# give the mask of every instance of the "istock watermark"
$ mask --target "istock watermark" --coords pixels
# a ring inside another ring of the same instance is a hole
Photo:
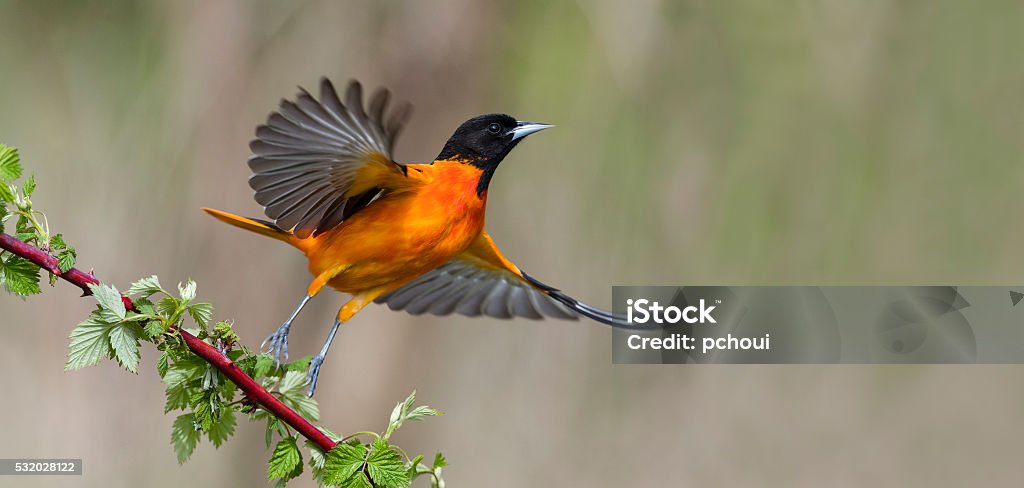
[[[634,286],[613,288],[613,312],[627,318],[628,325],[613,330],[612,355],[614,363],[747,363],[1024,363],[1024,305],[1018,306],[1024,296],[1024,287],[988,286],[852,286],[830,287],[800,286]]]

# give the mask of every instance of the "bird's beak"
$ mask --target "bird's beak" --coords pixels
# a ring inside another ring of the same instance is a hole
[[[529,122],[519,121],[518,120],[516,128],[512,129],[510,132],[513,141],[520,139],[530,134],[549,128],[554,127],[553,125]]]

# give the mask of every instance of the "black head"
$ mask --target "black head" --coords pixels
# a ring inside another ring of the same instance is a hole
[[[553,126],[545,124],[518,121],[511,116],[504,114],[487,114],[472,118],[460,125],[449,139],[438,156],[437,160],[461,160],[485,170],[478,188],[478,194],[486,190],[491,176],[498,165],[503,159],[525,136]]]

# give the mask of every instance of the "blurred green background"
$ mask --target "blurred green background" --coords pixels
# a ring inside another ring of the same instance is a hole
[[[402,161],[429,161],[459,122],[475,114],[498,111],[559,125],[521,145],[501,167],[490,190],[488,228],[506,254],[532,275],[607,308],[612,284],[1011,284],[1024,282],[1024,231],[1017,212],[1024,181],[1024,4],[1018,1],[792,1],[398,2],[277,1],[53,2],[0,0],[0,140],[17,146],[41,186],[34,200],[79,251],[80,266],[119,286],[154,272],[169,284],[191,277],[221,318],[232,318],[248,345],[255,345],[285,318],[310,280],[301,255],[277,243],[221,225],[197,211],[202,205],[259,216],[246,181],[247,142],[278,100],[324,76],[386,86],[417,107],[397,150]],[[1024,393],[1019,366],[611,366],[609,330],[595,323],[415,317],[372,306],[344,328],[324,367],[318,392],[325,425],[342,432],[384,427],[392,405],[412,390],[448,415],[401,429],[397,442],[412,452],[445,451],[449,486],[971,486],[1021,486]],[[184,468],[175,463],[153,349],[146,349],[138,378],[109,365],[63,374],[67,332],[92,308],[72,287],[62,286],[25,302],[0,293],[0,368],[4,369],[0,457],[84,457],[82,478],[9,478],[3,486],[265,485],[265,458],[261,428],[240,423],[237,437],[218,452],[205,443]],[[293,357],[316,352],[343,297],[325,292],[300,317],[291,340]]]

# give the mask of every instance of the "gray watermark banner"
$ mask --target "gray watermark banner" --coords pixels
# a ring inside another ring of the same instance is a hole
[[[63,459],[49,458],[45,459],[37,458],[25,458],[21,459],[0,459],[0,475],[82,475],[82,459]]]
[[[922,363],[1024,363],[1024,287],[970,286],[680,286],[613,286],[613,311],[630,319],[629,326],[613,329],[612,353],[613,363],[630,364],[708,363],[872,363],[877,364]]]

